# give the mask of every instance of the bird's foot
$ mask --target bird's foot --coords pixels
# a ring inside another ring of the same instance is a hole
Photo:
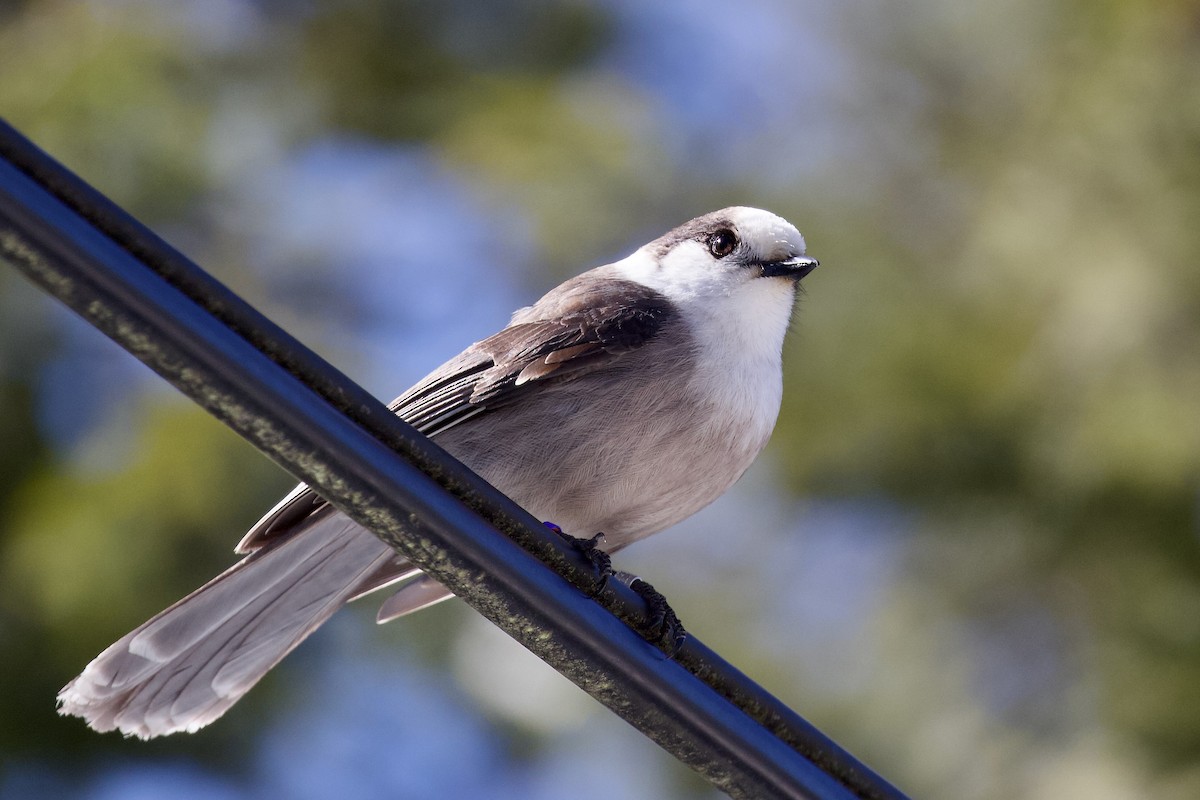
[[[612,576],[626,585],[646,601],[650,616],[646,624],[637,630],[645,639],[659,648],[670,658],[674,658],[688,635],[680,620],[663,595],[644,579],[627,572],[613,572]]]
[[[557,525],[551,522],[543,522],[545,526],[554,532],[585,557],[594,569],[596,580],[594,585],[588,593],[594,600],[602,592],[609,578],[613,573],[610,556],[598,546],[604,538],[604,533],[598,533],[589,538],[580,538],[567,534]]]
[[[583,555],[592,565],[596,574],[596,582],[589,594],[594,599],[600,595],[611,577],[623,583],[645,600],[649,614],[648,620],[640,626],[633,626],[642,637],[660,649],[670,658],[675,656],[687,635],[682,623],[663,595],[644,579],[627,572],[616,572],[612,569],[610,556],[598,546],[605,534],[599,533],[590,538],[579,538],[567,534],[557,525],[551,522],[543,522],[545,526],[557,534]]]

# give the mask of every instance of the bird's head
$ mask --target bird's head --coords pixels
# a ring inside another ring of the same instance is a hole
[[[755,285],[756,290],[767,289],[770,294],[791,297],[796,283],[816,267],[819,262],[807,256],[804,238],[794,226],[775,214],[750,207],[731,207],[695,218],[646,245],[622,264],[627,276],[659,291],[678,303],[700,298],[738,294],[740,288]]]

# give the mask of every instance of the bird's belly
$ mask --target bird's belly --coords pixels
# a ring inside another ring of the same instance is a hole
[[[615,550],[684,519],[713,501],[738,479],[765,444],[766,434],[750,433],[747,421],[680,391],[665,392],[651,383],[610,402],[588,390],[588,381],[580,380],[534,401],[519,414],[507,414],[501,408],[479,419],[480,424],[459,426],[437,437],[437,442],[536,517],[556,523],[567,532],[580,537],[604,532],[604,549]],[[665,407],[665,397],[673,398],[672,407]]]

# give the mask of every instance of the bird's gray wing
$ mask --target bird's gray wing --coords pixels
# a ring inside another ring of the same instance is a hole
[[[639,284],[611,279],[599,285],[593,280],[577,286],[576,280],[565,284],[532,308],[518,313],[513,323],[499,333],[477,343],[421,381],[391,404],[394,411],[420,431],[432,437],[464,421],[518,400],[521,395],[549,382],[570,380],[609,365],[620,356],[651,341],[675,311],[663,296]]]
[[[609,365],[623,354],[640,347],[654,339],[675,310],[661,294],[639,284],[610,277],[599,283],[589,272],[559,286],[533,306],[516,313],[513,323],[498,333],[473,345],[424,378],[388,406],[391,410],[422,433],[432,438],[462,422],[519,400],[521,395],[549,382],[568,381]],[[305,485],[299,485],[249,531],[238,546],[238,553],[249,553],[294,529],[297,524],[323,507],[325,502]],[[387,570],[358,592],[358,596],[398,579]]]

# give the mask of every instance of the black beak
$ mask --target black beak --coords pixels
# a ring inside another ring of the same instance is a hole
[[[813,258],[805,256],[800,256],[780,261],[762,262],[761,267],[761,276],[766,277],[787,277],[798,281],[807,275],[819,265],[819,261]]]

